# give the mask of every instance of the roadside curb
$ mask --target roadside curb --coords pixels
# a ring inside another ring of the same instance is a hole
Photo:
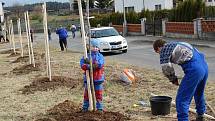
[[[215,48],[215,46],[213,46],[205,44],[196,44],[190,43],[191,45],[201,47],[214,48]]]
[[[128,42],[136,42],[134,41],[139,42],[137,41],[144,43],[152,43],[153,45],[154,40],[157,40],[155,38],[159,39],[159,37],[146,37],[142,39],[141,38],[137,38],[133,40],[129,39],[128,38]],[[215,45],[207,44],[204,44],[191,41],[177,40],[177,39],[173,41],[180,41],[189,43],[194,46],[201,47],[211,48],[215,48]],[[168,39],[167,41],[172,41]],[[150,39],[145,39],[148,38]],[[161,36],[160,38],[162,38]],[[215,44],[215,42],[213,43]]]

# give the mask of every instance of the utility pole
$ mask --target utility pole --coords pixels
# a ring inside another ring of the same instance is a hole
[[[125,37],[127,33],[127,27],[126,14],[125,7],[124,0],[122,0],[123,2],[123,14],[124,18],[123,27],[123,36]]]

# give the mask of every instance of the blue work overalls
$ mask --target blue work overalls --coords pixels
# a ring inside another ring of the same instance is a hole
[[[185,75],[184,76],[179,87],[176,98],[176,105],[178,121],[189,121],[188,115],[189,109],[189,108],[193,95],[195,100],[197,113],[199,115],[203,115],[206,111],[205,100],[204,95],[204,91],[206,83],[208,76],[208,66],[205,60],[205,59],[204,55],[194,48],[190,48],[193,50],[193,55],[192,59],[182,64],[181,65]]]

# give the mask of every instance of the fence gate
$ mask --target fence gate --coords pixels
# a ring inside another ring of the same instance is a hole
[[[155,19],[151,21],[147,21],[146,19],[145,28],[146,35],[148,35],[161,36],[162,34],[162,19]]]

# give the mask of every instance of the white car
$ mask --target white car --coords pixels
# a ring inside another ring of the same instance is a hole
[[[128,48],[127,42],[125,38],[120,35],[115,28],[111,27],[102,27],[98,28],[95,28],[91,29],[91,41],[95,41],[97,42],[99,47],[98,47],[100,50],[100,52],[108,52],[123,51],[121,52],[126,53]]]

